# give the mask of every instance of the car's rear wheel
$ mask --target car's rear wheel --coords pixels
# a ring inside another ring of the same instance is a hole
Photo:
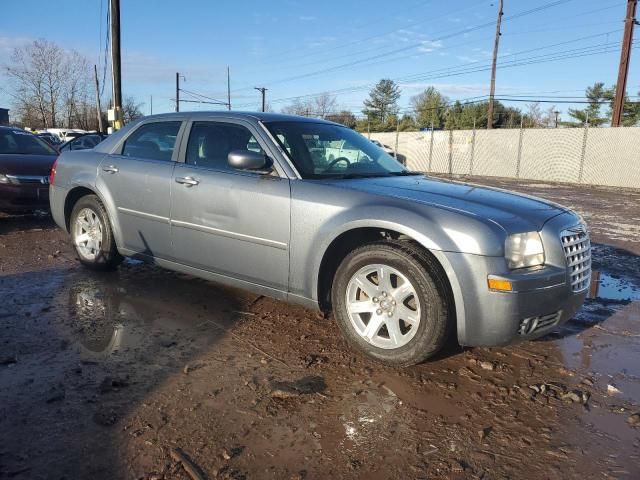
[[[82,264],[94,270],[112,270],[122,261],[122,257],[118,254],[107,212],[96,195],[88,195],[79,199],[72,210],[70,226],[72,241],[78,257]]]
[[[343,333],[349,342],[372,357],[386,364],[398,366],[406,366],[419,363],[434,355],[444,346],[453,325],[450,315],[452,308],[448,293],[447,281],[442,270],[433,257],[407,242],[395,242],[387,241],[369,244],[354,250],[343,260],[337,270],[332,288],[332,302],[334,315]]]

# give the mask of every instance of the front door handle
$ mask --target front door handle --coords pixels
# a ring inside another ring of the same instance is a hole
[[[104,167],[103,166],[103,171],[106,172],[113,174],[117,173],[119,171],[117,167],[113,165],[109,165]]]
[[[194,179],[193,177],[188,176],[186,177],[177,177],[175,180],[177,183],[182,184],[188,187],[196,186],[200,183],[199,181]]]

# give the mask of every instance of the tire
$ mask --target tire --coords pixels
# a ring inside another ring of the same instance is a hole
[[[354,250],[343,259],[335,274],[331,295],[334,315],[345,337],[350,344],[371,357],[387,365],[403,367],[420,363],[433,356],[444,347],[453,329],[453,305],[446,277],[437,261],[428,253],[405,241],[383,241],[365,245]],[[380,286],[380,277],[384,280]]]
[[[71,214],[70,225],[70,232],[75,251],[81,263],[90,269],[104,271],[115,269],[122,261],[123,257],[118,253],[108,215],[102,203],[96,195],[87,195],[80,198],[75,204]]]

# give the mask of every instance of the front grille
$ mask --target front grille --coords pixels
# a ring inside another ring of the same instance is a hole
[[[524,336],[532,334],[536,332],[556,325],[561,317],[561,311],[547,315],[523,319],[520,323],[519,330],[519,334]]]
[[[585,226],[579,224],[579,226],[563,231],[561,240],[567,262],[567,266],[570,277],[571,287],[573,292],[580,292],[588,288],[590,284],[591,268],[591,249],[589,236]]]
[[[15,184],[37,184],[48,185],[48,176],[39,176],[17,175],[6,175],[10,183]]]

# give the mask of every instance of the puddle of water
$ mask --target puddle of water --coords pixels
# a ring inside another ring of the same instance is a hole
[[[136,264],[117,274],[94,275],[83,272],[68,276],[63,287],[59,289],[54,301],[60,308],[61,315],[57,323],[60,335],[72,344],[76,345],[83,356],[105,358],[115,355],[127,357],[134,356],[151,348],[170,354],[174,347],[189,350],[218,339],[222,336],[222,331],[208,324],[209,319],[221,325],[229,321],[227,312],[239,309],[234,302],[243,300],[206,282],[191,278],[182,278],[154,269],[147,269]],[[213,304],[223,308],[213,309]]]
[[[558,341],[564,357],[564,363],[570,368],[589,374],[595,374],[598,378],[602,388],[606,390],[608,384],[614,384],[621,392],[618,397],[637,402],[640,398],[640,364],[637,360],[640,356],[640,301],[633,301],[614,311],[603,321],[594,326],[575,335],[569,335]]]
[[[621,278],[617,278],[600,271],[594,271],[592,274],[591,284],[588,298],[594,299],[617,300],[640,300],[640,289],[630,282]]]

